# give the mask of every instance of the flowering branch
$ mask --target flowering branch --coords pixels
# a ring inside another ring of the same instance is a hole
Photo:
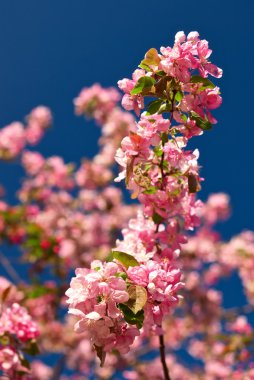
[[[165,380],[171,380],[171,378],[169,374],[169,372],[166,361],[165,350],[164,338],[163,335],[159,335],[160,349],[160,354],[163,370]]]
[[[150,49],[134,74],[132,80],[124,79],[118,82],[119,87],[125,92],[122,103],[127,110],[134,109],[138,116],[145,103],[144,98],[152,96],[155,100],[148,104],[138,123],[129,132],[129,136],[124,137],[116,154],[116,160],[124,169],[115,181],[125,179],[126,187],[132,191],[132,198],[138,198],[143,207],[136,222],[136,229],[142,223],[142,227],[137,230],[137,241],[135,246],[129,244],[128,235],[125,229],[123,242],[118,241],[116,249],[112,251],[113,263],[92,262],[91,269],[77,269],[76,276],[71,283],[71,287],[66,293],[70,307],[69,312],[81,318],[76,325],[76,332],[89,331],[93,345],[103,365],[106,353],[116,348],[119,352],[127,352],[135,337],[151,329],[160,336],[160,350],[165,379],[169,379],[165,356],[164,342],[161,327],[163,319],[178,303],[178,290],[184,286],[181,280],[181,272],[178,268],[177,259],[181,246],[187,240],[186,232],[193,229],[199,222],[197,211],[201,205],[195,198],[195,193],[200,189],[197,159],[198,152],[184,151],[188,139],[195,135],[201,134],[203,130],[210,129],[215,121],[209,110],[218,107],[221,102],[218,87],[205,77],[209,74],[219,78],[223,72],[208,61],[210,53],[206,40],[200,40],[198,33],[194,32],[186,36],[181,32],[176,35],[174,48],[161,48],[161,55],[154,49]],[[82,294],[78,295],[76,289],[82,289]],[[194,75],[197,69],[201,75]]]

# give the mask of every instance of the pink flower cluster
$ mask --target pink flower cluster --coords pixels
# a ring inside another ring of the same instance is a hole
[[[15,371],[15,369],[20,369],[21,365],[20,359],[16,351],[11,347],[1,347],[0,345],[0,370],[4,372],[2,373],[9,374],[13,374],[13,371]]]
[[[103,264],[97,260],[91,263],[91,269],[76,269],[76,277],[72,279],[70,286],[66,293],[68,298],[67,303],[71,304],[68,312],[81,318],[74,327],[77,332],[83,332],[88,330],[91,337],[92,342],[95,347],[100,347],[106,352],[115,349],[122,353],[128,352],[131,344],[133,343],[135,336],[140,335],[137,328],[129,325],[125,322],[121,311],[117,306],[128,301],[129,297],[127,290],[126,282],[120,277],[121,271],[119,267],[116,263],[107,263]]]
[[[128,226],[122,230],[123,240],[118,239],[116,242],[116,250],[124,252],[131,252],[135,259],[140,263],[145,263],[155,255],[156,251],[156,235],[155,230],[157,225],[150,219],[145,218],[141,210],[139,210],[136,218],[130,219]]]
[[[220,220],[225,221],[230,215],[229,197],[227,194],[223,193],[217,193],[215,194],[210,195],[207,201],[201,209],[200,211],[200,215],[205,221],[208,225],[213,225]]]
[[[167,221],[166,231],[157,231],[157,238],[163,239],[165,243],[174,250],[180,248],[179,243],[184,241],[184,230],[192,229],[200,222],[197,213],[201,205],[200,201],[195,200],[195,192],[199,190],[200,186],[200,180],[197,161],[198,157],[198,151],[183,151],[186,143],[181,137],[172,138],[163,143],[161,135],[163,132],[167,137],[170,132],[169,128],[170,124],[169,120],[164,119],[161,115],[145,116],[142,115],[140,122],[137,124],[135,132],[131,132],[129,136],[124,138],[121,145],[116,154],[116,160],[125,169],[119,175],[116,181],[126,178],[127,187],[133,191],[134,197],[138,197],[139,201],[144,205],[144,213],[146,217],[152,217],[155,222],[158,218],[162,221]]]
[[[201,179],[199,175],[198,151],[185,150],[189,138],[209,128],[215,121],[210,112],[221,104],[219,89],[205,77],[210,73],[219,78],[222,72],[208,61],[211,52],[206,41],[199,39],[197,32],[192,32],[186,37],[182,32],[177,34],[174,48],[161,48],[161,55],[154,49],[150,49],[141,63],[140,68],[134,71],[132,80],[124,79],[117,84],[124,92],[123,105],[128,111],[133,109],[138,113],[145,105],[144,98],[148,96],[155,99],[147,107],[147,112],[143,114],[137,123],[128,120],[124,129],[125,135],[116,134],[116,123],[111,121],[113,105],[107,98],[107,107],[103,100],[109,96],[116,101],[110,90],[105,93],[96,85],[91,90],[85,89],[75,101],[77,113],[84,113],[95,118],[100,125],[104,122],[102,142],[106,142],[111,133],[117,137],[112,148],[116,148],[121,137],[121,146],[117,150],[115,159],[123,169],[116,181],[125,179],[126,187],[132,191],[132,198],[138,198],[142,206],[136,219],[131,220],[128,227],[123,230],[123,240],[116,243],[119,256],[115,258],[116,263],[92,263],[91,269],[78,269],[67,293],[70,312],[82,318],[75,327],[79,331],[89,331],[95,347],[103,347],[104,352],[118,347],[118,342],[112,345],[111,338],[114,328],[114,320],[127,325],[131,314],[133,319],[139,312],[144,313],[144,332],[152,329],[161,335],[163,318],[177,305],[179,298],[178,291],[183,287],[181,271],[178,269],[177,260],[183,243],[187,241],[186,232],[199,225],[202,203],[196,200],[195,194],[200,188]],[[98,169],[86,164],[78,173],[79,184],[86,185],[92,191],[101,184],[88,182],[86,178],[88,171]],[[115,299],[115,289],[124,291],[126,299]],[[85,191],[81,194],[88,201],[90,194]],[[131,260],[131,265],[124,265],[124,260]],[[139,304],[134,309],[130,306],[132,302]],[[135,292],[129,300],[128,292]],[[102,169],[105,165],[99,156]],[[196,75],[195,70],[200,72],[201,76]],[[110,269],[113,273],[104,274]],[[111,281],[116,287],[112,290]],[[124,276],[119,275],[122,270]]]
[[[91,87],[83,89],[80,94],[74,101],[75,109],[77,114],[80,115],[84,114],[88,118],[93,117],[102,130],[102,136],[99,141],[101,148],[99,153],[94,158],[92,165],[92,169],[101,171],[97,176],[93,176],[94,180],[102,176],[104,177],[108,175],[109,167],[115,162],[114,159],[116,149],[118,148],[123,137],[126,136],[128,130],[131,130],[134,126],[134,117],[129,113],[124,111],[117,107],[117,103],[120,99],[119,93],[113,88],[104,89],[98,84],[96,84]],[[88,166],[88,161],[85,161],[84,166]],[[97,165],[99,169],[95,169]]]
[[[163,319],[178,302],[179,297],[177,293],[184,285],[181,281],[181,271],[178,269],[173,267],[169,260],[162,260],[158,262],[150,260],[140,266],[130,267],[127,271],[128,278],[136,285],[142,286],[147,290],[148,298],[145,308],[145,316],[144,327],[149,334],[151,327],[161,327]],[[162,331],[157,329],[158,333]]]
[[[222,77],[222,70],[213,64],[208,60],[213,50],[209,49],[207,40],[200,40],[198,32],[192,32],[186,37],[183,32],[179,32],[175,37],[175,43],[173,47],[161,47],[160,54],[154,48],[149,50],[140,65],[141,69],[135,70],[131,79],[123,79],[118,82],[118,86],[125,94],[122,101],[123,107],[127,110],[134,110],[138,115],[145,105],[144,97],[148,96],[158,98],[157,103],[153,103],[153,107],[160,112],[172,111],[174,120],[179,124],[176,128],[188,138],[201,133],[200,129],[207,129],[211,128],[210,123],[215,124],[216,120],[209,111],[220,106],[222,100],[220,96],[219,88],[206,78],[209,74],[217,78]],[[172,96],[177,101],[174,105],[172,101]],[[170,98],[170,91],[173,93]],[[147,112],[151,112],[150,107]],[[194,75],[197,73],[201,75]]]
[[[63,189],[68,190],[73,189],[75,182],[72,177],[73,169],[73,165],[69,164],[65,164],[62,158],[58,156],[53,156],[47,159],[44,158],[40,153],[28,151],[24,151],[22,155],[22,163],[26,171],[31,177],[31,179],[26,180],[23,185],[23,188],[20,193],[20,196],[25,198],[26,193],[37,193],[37,197],[43,199],[44,196],[48,198],[51,194],[54,187]],[[21,195],[24,193],[24,196]]]
[[[118,86],[125,94],[122,100],[122,104],[123,108],[129,111],[134,110],[138,116],[140,113],[140,109],[144,109],[144,99],[141,95],[135,96],[131,96],[131,92],[134,88],[138,80],[144,76],[145,74],[145,70],[139,69],[138,69],[134,71],[134,72],[131,80],[126,78],[122,79],[123,80],[118,81]]]
[[[120,100],[120,96],[115,88],[104,89],[98,84],[94,84],[93,86],[88,88],[84,88],[76,99],[74,99],[75,110],[78,115],[85,114],[89,117],[93,117],[96,121],[100,123],[104,122],[107,115],[116,105],[116,103]]]
[[[13,303],[11,306],[7,307],[2,306],[0,317],[0,371],[14,379],[19,379],[18,371],[28,372],[27,368],[23,364],[23,356],[22,349],[27,348],[27,344],[38,337],[40,335],[38,327],[36,323],[32,319],[25,308],[21,307],[18,303]]]
[[[52,122],[52,115],[50,111],[47,107],[41,106],[39,106],[34,109],[30,113],[27,118],[28,122],[28,124],[25,131],[26,133],[26,138],[27,142],[31,145],[36,145],[40,140],[43,136],[45,129],[49,128],[51,126]]]
[[[15,303],[3,310],[0,317],[0,335],[8,334],[9,335],[13,335],[22,342],[26,342],[28,340],[33,339],[39,336],[39,331],[36,323],[32,320],[31,316],[27,313],[26,309],[22,307],[19,304]]]
[[[254,305],[254,281],[253,277],[254,257],[254,233],[251,231],[246,231],[234,237],[227,243],[222,246],[223,254],[220,258],[220,262],[225,265],[232,269],[238,269],[240,278],[243,284],[245,292],[250,304]]]
[[[25,126],[19,122],[15,122],[5,127],[0,130],[0,159],[12,159],[16,157],[22,150],[25,146],[27,144],[33,145],[37,144],[44,134],[44,130],[50,126],[52,122],[52,118],[51,113],[47,107],[39,106],[34,109],[30,113],[27,118],[27,125]]]
[[[8,159],[13,158],[19,154],[24,147],[26,142],[25,133],[24,129],[22,124],[18,122],[13,122],[13,123],[5,127],[0,130],[0,157],[3,159]]]

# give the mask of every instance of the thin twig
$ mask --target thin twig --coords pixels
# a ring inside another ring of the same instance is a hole
[[[160,349],[160,355],[163,369],[164,377],[165,380],[171,380],[171,378],[169,374],[169,372],[166,361],[165,350],[164,337],[163,335],[159,335]]]
[[[12,265],[11,263],[7,258],[1,251],[0,253],[0,263],[1,263],[5,270],[14,282],[15,284],[19,284],[24,283],[24,279],[23,281],[21,278],[15,269]]]

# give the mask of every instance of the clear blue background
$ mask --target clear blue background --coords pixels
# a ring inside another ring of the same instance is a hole
[[[45,0],[41,1],[29,0],[0,0],[0,6],[0,127],[16,120],[22,120],[34,106],[41,104],[49,106],[54,114],[54,128],[50,130],[37,148],[46,156],[55,154],[62,155],[67,161],[78,162],[83,155],[92,156],[96,151],[98,129],[86,124],[83,119],[74,117],[72,100],[78,94],[82,87],[98,82],[105,86],[114,86],[122,77],[129,77],[149,48],[171,45],[176,31],[183,30],[187,33],[193,30],[198,30],[202,37],[208,40],[213,51],[212,61],[224,69],[223,79],[219,81],[224,100],[222,106],[215,115],[219,121],[213,130],[192,141],[201,150],[202,175],[206,178],[201,195],[204,200],[210,192],[226,191],[231,196],[233,208],[232,218],[220,228],[225,239],[244,229],[254,229],[253,214],[254,209],[253,196],[253,151],[254,126],[253,119],[253,62],[254,58],[253,32],[254,0],[215,0],[207,2],[203,0],[182,1],[120,0],[97,1],[77,0]],[[18,188],[20,170],[18,165],[0,165],[0,183],[7,183],[10,193]],[[233,288],[230,299],[235,300],[235,292],[238,288]]]

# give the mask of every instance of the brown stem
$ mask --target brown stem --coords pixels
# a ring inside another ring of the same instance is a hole
[[[161,160],[159,165],[161,172],[162,179],[161,184],[161,191],[163,188],[163,184],[165,176],[163,165],[164,163],[164,150],[161,157]],[[172,103],[171,110],[171,114],[169,120],[171,125],[173,118],[174,107],[175,95],[175,91],[173,92]],[[166,142],[162,142],[162,146],[164,147],[165,143]],[[172,134],[173,139],[175,140],[174,136]],[[176,143],[177,145],[177,142]]]
[[[164,339],[163,335],[159,335],[160,349],[160,356],[162,364],[164,376],[164,380],[172,380],[169,374],[169,372],[166,361],[165,352],[165,348]]]
[[[160,352],[160,356],[163,369],[164,376],[164,380],[172,380],[169,374],[169,370],[167,366],[165,352],[164,336],[162,335],[163,334],[159,335],[159,340],[160,346],[159,348]],[[162,179],[161,184],[161,189],[163,189],[163,184],[165,176],[163,165],[164,159],[164,151],[161,157],[160,165],[160,167]],[[174,104],[175,96],[175,92],[173,93],[172,104],[170,120],[170,124],[172,122],[173,118]],[[156,234],[159,230],[160,223],[158,223],[155,230]],[[161,144],[164,146],[164,143]]]

